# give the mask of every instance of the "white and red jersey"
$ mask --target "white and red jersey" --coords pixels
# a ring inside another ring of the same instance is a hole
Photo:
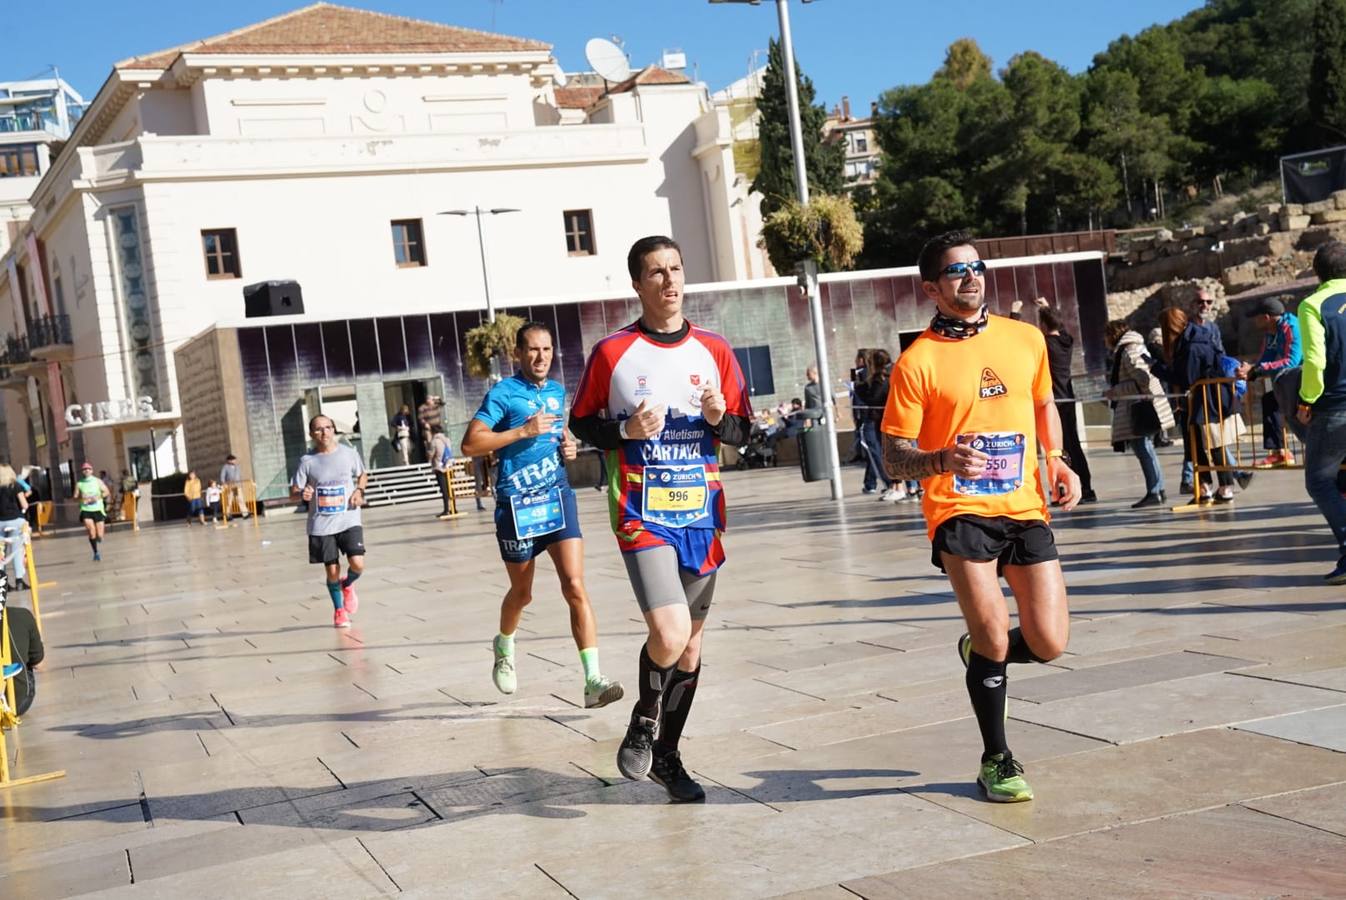
[[[681,339],[666,344],[643,332],[637,322],[603,339],[593,349],[572,405],[572,416],[579,418],[595,416],[615,422],[629,418],[641,404],[666,407],[665,426],[658,437],[641,441],[629,440],[607,454],[613,527],[623,551],[631,552],[668,543],[678,549],[683,566],[705,573],[716,569],[724,559],[718,536],[726,526],[723,489],[720,480],[717,452],[719,441],[701,414],[700,397],[707,387],[717,387],[726,399],[726,414],[748,419],[752,416],[746,383],[729,343],[720,335],[691,325]]]

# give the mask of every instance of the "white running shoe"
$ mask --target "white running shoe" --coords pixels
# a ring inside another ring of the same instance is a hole
[[[880,500],[887,502],[898,502],[906,499],[906,493],[904,489],[890,488],[881,495]]]

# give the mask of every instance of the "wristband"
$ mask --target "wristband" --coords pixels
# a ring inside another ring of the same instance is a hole
[[[1057,458],[1064,458],[1064,451],[1060,449],[1051,449],[1046,452],[1045,457],[1049,460]]]
[[[622,420],[619,424],[619,435],[622,440],[629,440],[626,430],[626,424],[628,420]]]

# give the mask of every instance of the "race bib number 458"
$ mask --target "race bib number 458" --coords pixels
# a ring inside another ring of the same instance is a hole
[[[954,489],[957,493],[973,496],[998,495],[1011,493],[1023,485],[1023,469],[1026,447],[1025,435],[1019,433],[959,434],[955,440],[960,444],[967,444],[989,456],[982,477],[976,478],[954,477]]]

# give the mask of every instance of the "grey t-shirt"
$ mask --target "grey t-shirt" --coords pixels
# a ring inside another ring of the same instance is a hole
[[[362,524],[360,508],[349,508],[349,501],[356,487],[356,479],[366,470],[359,454],[346,445],[338,444],[332,452],[308,454],[302,457],[292,483],[295,489],[302,491],[309,483],[314,486],[314,497],[309,503],[307,529],[308,535],[333,535]]]

